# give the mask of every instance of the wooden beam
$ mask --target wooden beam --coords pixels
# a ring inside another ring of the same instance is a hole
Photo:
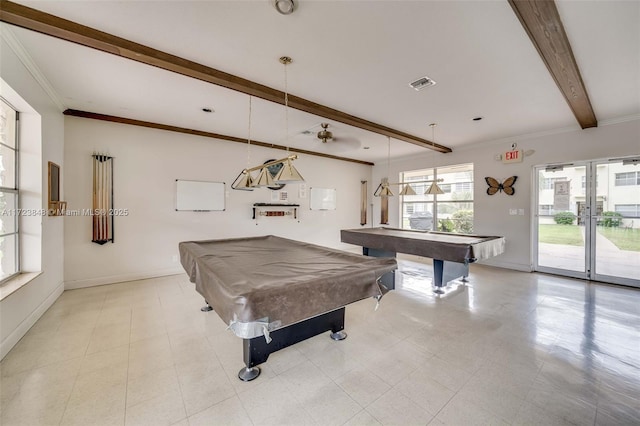
[[[555,3],[553,0],[508,0],[510,4],[566,100],[580,125],[583,129],[597,126],[597,120],[590,101],[583,81]]]
[[[5,0],[0,0],[0,20],[4,22],[64,40],[167,70],[276,103],[284,104],[284,92],[186,59],[67,20],[44,12]],[[450,148],[416,136],[384,126],[293,95],[289,95],[289,107],[302,111],[399,140],[444,153],[452,152]]]
[[[247,144],[248,140],[232,136],[197,130],[175,126],[108,115],[71,109],[67,109],[62,113],[65,115],[77,117],[93,119],[97,120],[130,125],[187,134],[245,144]],[[315,152],[297,148],[289,147],[289,151],[297,153],[344,161],[371,166],[375,165],[374,163],[345,157],[341,157],[328,154]],[[283,150],[287,150],[286,146],[251,140],[251,145]]]

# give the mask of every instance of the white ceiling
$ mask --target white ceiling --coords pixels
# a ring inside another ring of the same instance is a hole
[[[297,12],[288,16],[278,14],[270,1],[56,1],[17,1],[28,6],[284,91],[284,68],[277,59],[286,54],[295,60],[287,69],[289,93],[416,136],[431,139],[429,123],[436,122],[435,142],[454,149],[466,145],[566,127],[580,127],[507,1],[320,1],[298,0]],[[66,108],[115,115],[241,137],[247,137],[248,96],[240,93],[19,28],[9,27],[49,82]],[[558,1],[558,8],[599,121],[640,114],[640,1]],[[289,109],[289,144],[300,148],[370,161],[387,159],[387,138],[336,122],[331,130],[340,140],[323,144],[314,137],[299,134],[306,129],[317,131],[322,118]],[[253,100],[252,138],[285,145],[284,107],[258,99]],[[424,148],[392,140],[391,157],[403,157],[425,152]],[[438,84],[417,93],[408,83],[427,74]],[[203,106],[216,110],[212,115],[201,112]],[[478,123],[470,120],[477,116],[485,117]]]

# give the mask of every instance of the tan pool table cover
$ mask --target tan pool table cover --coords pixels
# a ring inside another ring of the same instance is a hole
[[[396,259],[368,257],[274,236],[263,236],[220,240],[181,242],[179,248],[182,265],[199,292],[227,325],[234,320],[242,322],[254,322],[268,317],[268,322],[281,321],[283,327],[338,308],[365,298],[382,295],[383,289],[376,280],[384,274],[397,268]]]

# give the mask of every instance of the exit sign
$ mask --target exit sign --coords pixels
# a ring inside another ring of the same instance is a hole
[[[523,151],[521,150],[512,150],[504,153],[502,157],[502,162],[505,163],[511,163],[522,162],[523,160]]]

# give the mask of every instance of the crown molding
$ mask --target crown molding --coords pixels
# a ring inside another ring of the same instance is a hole
[[[460,146],[454,146],[455,152],[462,152],[474,149],[493,146],[501,144],[509,144],[514,142],[518,142],[536,139],[544,137],[577,131],[582,131],[578,126],[569,126],[536,132],[517,135],[496,139],[467,144]],[[598,121],[598,127],[602,127],[640,120],[640,114],[634,114]],[[399,157],[391,159],[391,163],[404,161],[417,158],[424,159],[434,157],[437,153],[430,152],[424,154]],[[593,129],[583,130],[584,131],[593,131]]]
[[[626,122],[635,121],[640,120],[640,114],[634,114],[632,115],[624,116],[603,120],[599,121],[599,126],[602,126],[618,124]]]
[[[60,111],[64,111],[66,108],[60,97],[53,87],[36,64],[34,60],[7,25],[3,24],[0,24],[0,36],[17,56],[21,62],[41,87]]]

